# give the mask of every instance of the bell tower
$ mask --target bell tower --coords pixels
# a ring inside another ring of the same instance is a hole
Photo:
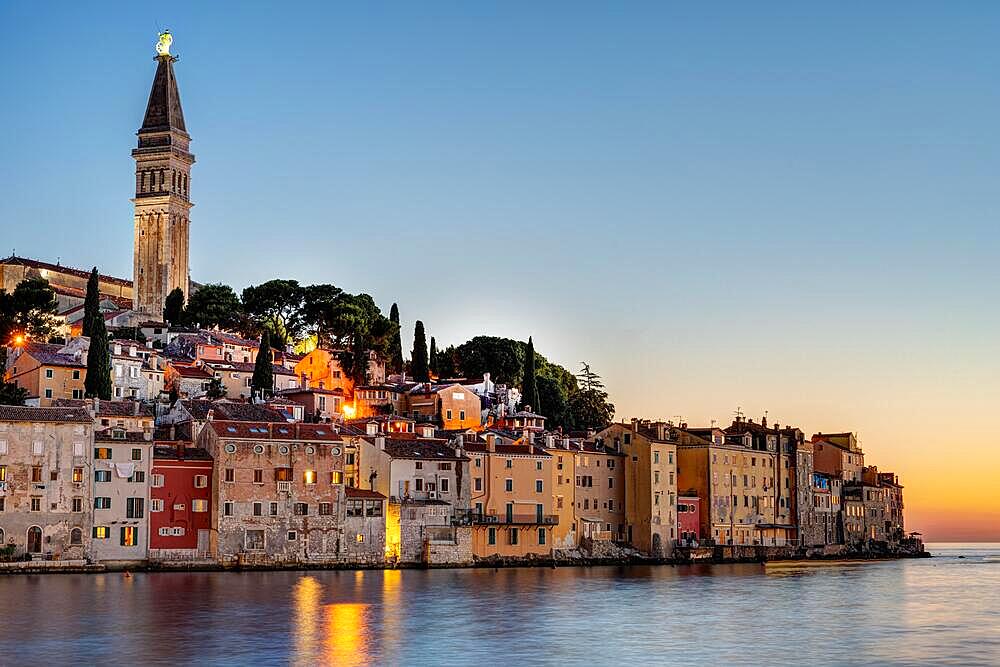
[[[194,156],[188,151],[190,138],[186,130],[173,64],[178,59],[170,54],[171,34],[167,31],[160,34],[156,49],[157,66],[142,125],[138,132],[138,146],[131,152],[135,162],[134,233],[134,255],[133,294],[134,308],[154,319],[161,319],[166,296],[176,288],[181,288],[187,298],[189,291],[189,215],[191,207],[189,181]]]

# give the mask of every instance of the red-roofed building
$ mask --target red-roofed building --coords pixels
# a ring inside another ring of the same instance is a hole
[[[155,431],[150,496],[150,561],[190,560],[209,558],[212,512],[212,496],[214,464],[211,456],[203,449],[194,447],[191,439],[192,425],[188,423],[162,426]]]

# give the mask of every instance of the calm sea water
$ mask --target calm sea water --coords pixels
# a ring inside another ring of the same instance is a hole
[[[1000,665],[1000,545],[930,545],[937,558],[851,565],[773,569],[755,565],[723,566],[278,573],[192,573],[16,576],[0,577],[0,661],[1,665],[106,663],[411,665],[522,664],[832,665]]]

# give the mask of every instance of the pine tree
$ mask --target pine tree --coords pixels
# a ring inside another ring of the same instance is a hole
[[[430,340],[429,367],[430,374],[436,376],[438,375],[438,366],[437,362],[438,354],[435,338],[432,336]]]
[[[103,319],[100,314],[99,276],[97,267],[93,267],[91,274],[88,280],[84,305],[84,315],[82,323],[82,335],[89,336],[93,335],[96,322],[99,320],[103,323]]]
[[[430,379],[428,365],[428,352],[423,322],[418,320],[415,325],[414,339],[414,343],[411,355],[411,369],[414,380],[418,382],[428,382]]]
[[[90,343],[87,358],[87,374],[85,380],[85,395],[103,400],[111,400],[112,388],[110,350],[108,333],[102,316],[91,326]]]
[[[524,352],[525,355],[522,382],[522,407],[530,406],[532,410],[537,412],[540,408],[538,398],[538,391],[536,379],[535,362],[535,355],[532,338],[530,336]]]
[[[396,373],[401,373],[403,369],[403,356],[400,329],[399,328],[399,312],[397,304],[393,302],[390,312],[389,320],[395,325],[395,332],[393,333],[390,345],[390,362],[392,371]]]
[[[184,309],[184,294],[181,288],[177,287],[169,293],[165,300],[163,315],[164,320],[172,325],[180,324]]]
[[[262,334],[251,383],[252,394],[263,398],[269,396],[273,393],[274,381],[272,364],[273,360],[270,344],[270,335],[266,328]]]

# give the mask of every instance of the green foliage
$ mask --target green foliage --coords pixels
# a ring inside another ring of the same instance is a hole
[[[436,372],[439,378],[453,378],[458,376],[457,354],[455,346],[452,345],[442,350],[438,350],[435,358]]]
[[[593,372],[588,364],[582,362],[582,370],[578,375],[581,382],[581,388],[570,394],[567,407],[568,415],[567,420],[571,427],[580,430],[594,429],[599,430],[610,424],[614,417],[614,405],[608,401],[608,395],[604,390],[604,385],[600,380],[600,376]]]
[[[423,322],[418,320],[415,325],[413,349],[411,355],[411,370],[414,380],[418,382],[426,382],[430,380],[429,374],[427,346]]]
[[[210,382],[206,394],[207,398],[214,400],[216,399],[223,398],[226,396],[227,391],[221,380],[221,379],[214,377]],[[255,367],[255,373],[256,371],[256,365]]]
[[[383,358],[387,357],[393,335],[398,333],[398,327],[381,313],[371,296],[364,294],[354,295],[342,293],[324,314],[326,331],[331,345],[344,351],[341,355],[340,360],[345,372],[357,383],[367,382],[368,365],[367,351],[373,351]]]
[[[8,294],[5,290],[0,290],[0,344],[7,344],[15,334],[24,334],[31,340],[45,342],[55,330],[55,322],[53,318],[57,311],[57,301],[48,281],[42,278],[30,278],[19,283],[12,293]]]
[[[85,380],[85,396],[94,397],[110,401],[112,392],[110,348],[108,334],[102,317],[94,323],[90,338],[90,343],[87,358],[87,374]]]
[[[546,417],[546,427],[550,429],[561,427],[567,430],[571,427],[568,418],[568,401],[567,392],[557,380],[543,375],[537,375],[536,380],[538,396],[538,407],[532,406],[534,411]]]
[[[429,368],[430,374],[436,376],[438,375],[437,366],[437,361],[438,353],[435,339],[432,335],[430,342],[429,361]]]
[[[522,406],[529,406],[533,409],[540,410],[536,373],[536,356],[534,351],[533,340],[529,336],[529,340],[523,353],[524,361],[522,376]]]
[[[269,333],[266,329],[262,335],[251,381],[251,387],[253,395],[265,398],[273,394],[274,383],[273,368],[273,358]]]
[[[301,318],[304,324],[306,333],[314,335],[318,346],[325,347],[330,346],[329,314],[344,294],[343,290],[331,284],[320,284],[303,287]]]
[[[165,304],[163,314],[164,320],[172,325],[180,324],[184,315],[184,311],[185,297],[182,289],[178,287],[169,293],[165,300]]]
[[[403,355],[400,331],[400,326],[399,312],[397,304],[393,303],[390,310],[389,320],[395,325],[395,332],[392,336],[390,342],[389,354],[390,366],[391,371],[397,374],[403,372]]]
[[[205,328],[236,329],[241,319],[242,308],[239,299],[233,289],[226,284],[204,284],[190,296],[186,311],[185,322]]]
[[[12,382],[5,382],[0,379],[0,405],[13,405],[18,406],[23,405],[28,395],[28,391],[23,387],[16,385]],[[6,368],[0,368],[0,373],[4,372]]]
[[[99,276],[97,267],[93,267],[92,271],[88,280],[84,305],[84,315],[82,323],[82,335],[91,337],[98,319],[104,321],[99,311],[100,294],[99,296]]]
[[[460,372],[467,377],[475,378],[489,372],[494,381],[520,386],[523,367],[523,353],[521,343],[511,339],[488,336],[477,336],[456,348],[456,357]]]
[[[268,330],[276,343],[282,347],[301,338],[306,329],[304,310],[305,289],[295,280],[274,279],[257,286],[249,286],[242,291],[243,310],[261,331]]]

